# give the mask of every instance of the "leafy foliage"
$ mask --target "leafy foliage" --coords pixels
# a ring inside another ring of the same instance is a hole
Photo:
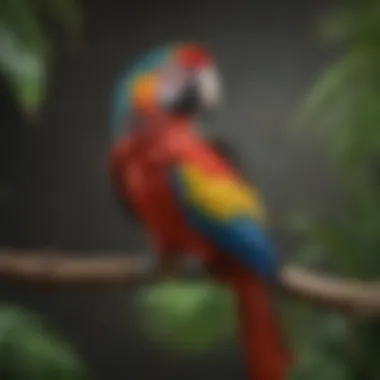
[[[43,100],[48,70],[54,49],[54,42],[47,28],[47,21],[55,23],[68,32],[68,37],[72,38],[76,36],[81,25],[80,14],[77,0],[1,0],[0,5],[0,72],[7,78],[16,97],[23,109],[29,114],[35,113]]]
[[[25,310],[18,308],[3,305],[0,309],[0,374],[5,374],[14,379],[47,380],[83,380],[87,378],[86,370],[80,360],[66,342],[55,334],[48,330],[37,316]]]
[[[317,261],[335,273],[355,278],[370,279],[378,278],[380,273],[380,126],[380,2],[373,0],[369,1],[346,1],[345,5],[333,12],[324,24],[323,35],[328,42],[337,43],[345,50],[337,62],[321,76],[303,105],[298,121],[302,125],[318,126],[319,131],[330,148],[331,157],[338,169],[338,175],[344,191],[345,209],[339,216],[329,220],[308,220],[303,226],[309,242],[304,249],[316,253]],[[368,379],[377,378],[380,370],[379,359],[380,320],[365,321],[355,318],[346,321],[349,330],[343,341],[346,349],[335,358],[335,362],[348,369],[344,379]],[[317,328],[332,317],[325,312],[318,319],[306,322],[311,330]],[[332,334],[328,330],[322,330],[320,348],[325,351]]]

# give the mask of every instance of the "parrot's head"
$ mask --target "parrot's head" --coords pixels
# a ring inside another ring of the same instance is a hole
[[[221,86],[217,68],[211,55],[206,49],[198,45],[189,43],[170,45],[150,52],[137,62],[134,67],[127,71],[117,85],[113,106],[112,123],[115,137],[124,132],[131,120],[162,116],[186,116],[193,117],[204,111],[214,109],[219,103],[221,95]]]

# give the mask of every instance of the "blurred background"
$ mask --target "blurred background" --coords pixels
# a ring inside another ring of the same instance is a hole
[[[249,176],[261,186],[273,221],[273,236],[287,260],[327,273],[368,280],[380,277],[380,1],[366,1],[247,1],[131,2],[112,0],[0,0],[0,243],[1,247],[75,249],[89,256],[95,251],[143,251],[149,249],[143,232],[120,211],[110,186],[105,160],[109,141],[109,109],[111,92],[120,72],[148,49],[172,41],[193,41],[203,43],[214,52],[224,78],[226,103],[208,127],[208,133],[228,139],[239,150]],[[149,286],[47,286],[3,280],[0,287],[0,378],[11,379],[196,379],[238,379],[244,376],[239,350],[233,337],[234,325],[229,295],[209,282],[191,283],[177,281]],[[288,300],[284,306],[289,335],[300,359],[291,379],[356,380],[380,380],[380,323],[378,318],[364,319],[359,316],[341,314],[296,300]]]

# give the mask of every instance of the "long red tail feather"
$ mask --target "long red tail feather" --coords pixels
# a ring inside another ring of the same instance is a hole
[[[293,362],[291,352],[285,341],[277,319],[274,313],[268,286],[259,279],[250,274],[243,277],[239,277],[234,284],[234,291],[236,291],[240,332],[249,378],[253,380],[286,380]]]

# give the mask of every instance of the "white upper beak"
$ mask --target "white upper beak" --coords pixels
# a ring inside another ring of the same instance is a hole
[[[202,70],[199,74],[199,90],[201,98],[203,105],[207,108],[214,108],[218,106],[221,100],[222,95],[221,82],[220,77],[218,71],[215,67],[209,67]]]

